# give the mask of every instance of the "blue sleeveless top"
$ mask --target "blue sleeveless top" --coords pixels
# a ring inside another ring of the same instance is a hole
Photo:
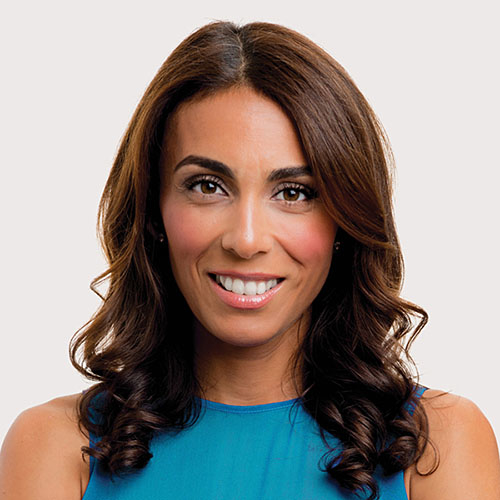
[[[196,500],[334,500],[361,499],[369,497],[351,493],[342,488],[318,467],[322,455],[328,451],[320,435],[318,424],[303,408],[298,399],[254,406],[237,406],[201,400],[202,412],[194,426],[178,431],[165,431],[151,439],[150,451],[153,456],[145,468],[122,478],[116,477],[112,479],[101,471],[98,462],[91,457],[90,481],[82,500]],[[386,477],[377,469],[376,476],[380,491],[380,500],[407,500],[402,471]],[[340,446],[340,441],[328,434],[328,441],[331,447]],[[419,398],[426,388],[420,387],[416,391]]]

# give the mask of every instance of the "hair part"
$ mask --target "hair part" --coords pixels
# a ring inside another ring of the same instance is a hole
[[[165,134],[179,105],[237,86],[248,86],[279,104],[293,123],[306,158],[316,180],[321,200],[339,228],[340,253],[336,253],[325,285],[312,306],[310,326],[292,363],[302,383],[301,399],[305,408],[325,432],[340,438],[343,451],[332,450],[323,457],[324,470],[342,486],[352,491],[367,490],[374,499],[378,491],[373,472],[379,464],[387,474],[408,468],[420,458],[428,441],[427,418],[415,395],[416,370],[407,350],[428,319],[424,310],[400,297],[404,265],[394,223],[391,186],[392,152],[384,131],[366,100],[343,68],[330,56],[300,33],[278,25],[258,22],[240,26],[227,22],[215,22],[198,29],[179,45],[160,68],[140,102],[125,133],[104,190],[99,209],[99,231],[109,268],[92,282],[94,292],[105,281],[109,284],[98,312],[75,334],[70,349],[72,362],[79,371],[97,383],[82,396],[79,409],[80,426],[99,437],[97,446],[83,451],[99,459],[104,469],[118,474],[144,467],[150,458],[149,443],[154,433],[169,428],[184,428],[195,423],[200,414],[194,397],[202,390],[194,371],[192,338],[176,334],[193,317],[174,281],[166,252],[155,236],[163,228],[159,211],[160,162]],[[408,412],[408,404],[414,404],[415,414]]]

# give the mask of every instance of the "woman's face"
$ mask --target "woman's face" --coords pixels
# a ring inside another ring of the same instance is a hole
[[[161,189],[160,204],[174,277],[195,317],[208,333],[220,341],[236,346],[255,346],[278,341],[280,337],[295,334],[297,321],[306,313],[325,282],[331,262],[333,245],[337,227],[315,195],[314,179],[310,174],[292,123],[276,103],[246,87],[237,87],[181,105],[171,120],[165,140],[161,171]]]

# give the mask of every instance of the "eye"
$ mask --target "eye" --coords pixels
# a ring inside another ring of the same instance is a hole
[[[188,179],[185,183],[185,187],[189,190],[200,194],[209,196],[212,195],[222,195],[227,194],[221,186],[218,178],[210,176],[198,176]]]
[[[275,197],[277,200],[284,201],[288,203],[306,202],[312,200],[315,196],[314,191],[310,188],[306,186],[298,184],[289,184],[280,186],[281,189],[276,193]]]
[[[281,198],[280,197],[285,201],[293,202],[297,201],[301,201],[306,198],[304,193],[297,189],[293,188],[285,188],[287,189],[283,189],[279,194],[278,192],[278,198]]]
[[[202,180],[195,184],[196,188],[193,185],[193,190],[198,191],[199,191],[204,194],[215,194],[217,191],[218,186],[214,182],[205,180]]]

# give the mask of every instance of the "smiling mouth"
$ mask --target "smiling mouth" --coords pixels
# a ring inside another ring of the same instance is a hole
[[[220,287],[229,292],[239,295],[255,296],[264,294],[276,286],[285,279],[283,278],[275,278],[267,280],[245,280],[217,274],[209,274],[210,278]]]

